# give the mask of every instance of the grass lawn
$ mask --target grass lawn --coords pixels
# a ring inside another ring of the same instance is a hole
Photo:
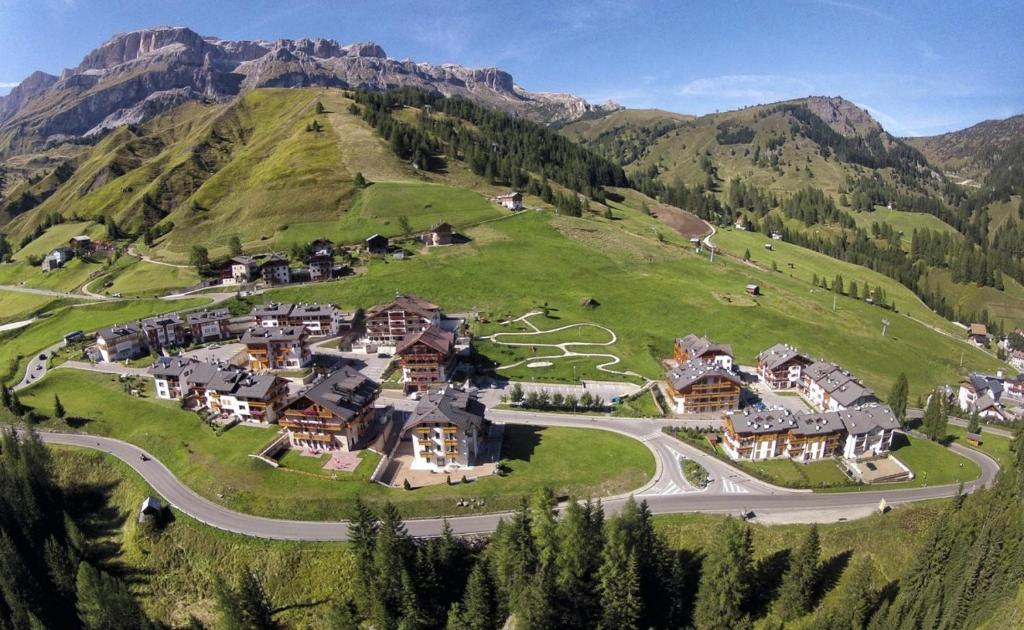
[[[86,432],[116,437],[144,447],[169,467],[182,481],[207,498],[236,510],[260,515],[306,519],[338,519],[345,515],[352,499],[360,495],[370,503],[394,502],[406,516],[469,514],[470,510],[454,506],[458,498],[485,498],[487,511],[513,508],[540,486],[550,486],[559,496],[595,497],[621,493],[640,487],[654,474],[654,460],[648,449],[639,442],[608,432],[582,429],[544,428],[513,425],[507,426],[501,455],[512,471],[505,477],[489,476],[466,485],[425,487],[412,491],[390,489],[364,480],[373,468],[364,464],[352,475],[339,474],[337,480],[283,472],[247,456],[273,439],[277,429],[240,426],[218,435],[192,413],[181,410],[175,402],[125,396],[115,376],[61,369],[23,393],[22,400],[48,414],[57,393],[70,416],[89,419],[77,428]],[[65,423],[49,419],[41,427],[67,428]],[[613,462],[606,454],[617,453]]]
[[[999,365],[995,358],[941,335],[916,322],[857,300],[840,298],[838,312],[832,312],[833,294],[809,289],[810,268],[805,279],[755,268],[723,256],[711,263],[673,241],[661,243],[650,233],[645,236],[624,233],[611,221],[598,217],[574,219],[531,211],[467,231],[473,242],[463,246],[437,249],[403,262],[373,261],[362,274],[335,282],[267,291],[258,300],[335,302],[347,308],[366,307],[389,300],[397,290],[417,294],[453,312],[479,311],[491,323],[548,304],[559,323],[594,322],[613,329],[620,341],[608,349],[624,359],[616,369],[634,370],[650,378],[661,377],[660,359],[671,355],[673,338],[697,331],[721,342],[732,343],[738,362],[750,364],[759,352],[777,342],[789,342],[807,353],[838,362],[879,391],[887,392],[901,371],[907,373],[913,398],[933,385],[957,381],[966,370],[994,370]],[[753,307],[723,305],[715,294],[740,291],[747,282],[758,282],[766,292]],[[545,375],[567,382],[573,374],[563,359],[550,368],[509,371],[512,379],[532,380]],[[505,365],[518,356],[481,341],[481,352]],[[879,335],[883,316],[892,320],[886,338]],[[588,372],[587,377],[618,381],[619,376]],[[601,304],[592,310],[580,304],[588,296]],[[637,212],[635,220],[660,225]],[[794,249],[794,258],[813,253]],[[942,320],[933,315],[930,321],[942,326]],[[964,368],[959,368],[961,350],[964,354]],[[475,335],[479,324],[470,322]]]
[[[13,291],[6,291],[0,290],[0,324],[27,319],[42,311],[51,310],[58,306],[72,303],[72,301],[49,296]]]
[[[965,439],[966,429],[957,426],[949,425],[946,433],[957,443],[966,447],[981,451],[995,459],[1003,470],[1011,470],[1014,465],[1014,455],[1011,449],[1012,441],[1007,438],[989,433],[982,432],[982,442],[980,446],[975,446],[967,443]]]
[[[1004,331],[1024,326],[1024,287],[1004,274],[1004,291],[999,291],[992,287],[967,284],[953,283],[949,271],[932,269],[929,273],[927,282],[929,286],[941,289],[943,294],[954,309],[960,309],[965,313],[979,312],[983,308],[988,311],[990,319],[999,323]],[[967,335],[964,330],[960,328],[960,335]]]
[[[633,399],[625,399],[613,408],[612,415],[623,417],[662,417],[664,416],[654,399],[654,394],[648,391]]]
[[[882,206],[876,206],[874,212],[854,211],[850,212],[857,226],[866,230],[870,233],[872,223],[889,224],[898,232],[903,231],[902,242],[905,249],[909,250],[914,230],[929,230],[951,234],[958,239],[962,237],[956,229],[935,216],[926,213],[910,212],[889,209]]]
[[[356,480],[368,480],[381,458],[379,454],[365,449],[359,453],[360,461],[355,470],[348,472],[323,470],[323,465],[330,459],[330,455],[325,453],[319,456],[305,456],[295,449],[288,449],[277,460],[283,469],[290,469],[326,478],[344,477]]]
[[[21,363],[22,359],[60,341],[65,334],[78,330],[89,332],[115,323],[129,321],[173,310],[184,310],[202,305],[206,300],[199,298],[173,302],[151,300],[114,301],[59,309],[50,316],[39,320],[23,328],[0,334],[0,381],[9,382],[20,380]]]
[[[39,266],[30,266],[26,261],[0,264],[0,283],[9,285],[22,284],[29,287],[48,289],[56,291],[69,292],[73,291],[85,283],[92,275],[104,270],[103,264],[96,262],[87,262],[78,258],[73,258],[60,268],[49,272],[43,272]]]
[[[823,491],[849,491],[910,488],[953,484],[975,480],[980,474],[980,470],[975,463],[957,454],[940,444],[913,436],[902,437],[898,433],[894,440],[893,455],[914,472],[915,478],[910,481],[891,483],[870,484],[847,487],[828,488]]]
[[[112,279],[112,285],[101,290],[91,286],[92,290],[107,294],[120,293],[125,296],[157,296],[165,294],[174,289],[180,289],[195,285],[199,280],[199,276],[193,268],[182,268],[156,264],[139,260],[130,264],[120,271],[116,273]]]
[[[74,236],[83,234],[94,238],[99,238],[105,235],[105,229],[101,224],[88,221],[68,222],[52,226],[43,233],[40,237],[35,239],[14,254],[13,261],[25,261],[31,256],[44,256],[54,249],[67,246],[70,239]]]

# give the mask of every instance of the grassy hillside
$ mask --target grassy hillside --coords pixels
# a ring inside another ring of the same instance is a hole
[[[960,352],[966,350],[965,366],[981,369],[996,369],[995,359],[911,320],[857,300],[840,297],[840,308],[833,314],[831,293],[810,290],[810,269],[799,263],[798,272],[775,273],[721,256],[712,264],[691,252],[688,241],[634,210],[624,209],[630,219],[609,220],[597,217],[571,219],[533,212],[469,230],[470,244],[432,251],[409,260],[372,263],[363,275],[335,283],[273,290],[258,299],[335,301],[347,307],[366,307],[385,300],[397,291],[416,293],[454,312],[480,311],[492,322],[547,304],[552,318],[545,329],[577,322],[593,322],[613,328],[619,340],[609,351],[622,358],[621,368],[634,370],[653,378],[660,375],[659,359],[670,356],[673,338],[693,331],[733,344],[739,361],[750,364],[761,350],[780,341],[795,344],[810,353],[838,361],[884,393],[901,371],[908,375],[915,395],[933,385],[958,380]],[[900,293],[896,303],[935,326],[943,326],[943,321]],[[749,281],[762,285],[765,295],[757,300],[746,300],[743,288]],[[881,317],[893,320],[886,338],[880,337]],[[600,302],[595,309],[580,304],[587,296]],[[637,225],[636,232],[622,231],[620,224]],[[602,376],[588,367],[580,375]]]
[[[912,236],[914,230],[928,230],[949,233],[955,236],[962,236],[954,228],[933,215],[895,210],[890,210],[884,207],[878,206],[873,212],[855,211],[851,213],[857,226],[870,232],[872,223],[889,224],[895,230],[902,233],[902,240],[905,247],[909,249]]]
[[[907,142],[922,151],[930,162],[955,175],[961,180],[966,179],[983,180],[993,161],[1002,149],[1024,136],[1024,115],[1019,115],[1000,120],[988,120],[968,128],[935,136],[907,138]]]
[[[934,270],[928,274],[927,282],[930,286],[940,286],[950,304],[967,312],[974,312],[980,303],[988,312],[990,319],[998,323],[1002,330],[1011,330],[1018,327],[1024,327],[1024,287],[1004,275],[1005,291],[999,291],[991,287],[985,287],[974,284],[958,284],[951,281],[949,272],[944,270]]]

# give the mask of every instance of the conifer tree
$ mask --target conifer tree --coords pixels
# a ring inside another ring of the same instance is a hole
[[[546,568],[552,566],[558,554],[556,532],[555,510],[557,502],[550,487],[542,487],[537,489],[532,498],[530,508],[530,522],[531,532],[537,552],[537,558],[540,566]]]
[[[598,572],[601,612],[598,628],[602,630],[634,629],[640,627],[642,608],[639,570],[635,554],[628,550],[627,532],[621,521],[616,520],[610,525],[608,536],[603,555],[604,560]]]
[[[354,177],[353,184],[354,182],[355,187],[361,189],[367,187],[367,181],[361,172],[357,172]]]
[[[525,501],[520,509],[514,513],[509,521],[501,521],[493,536],[489,551],[490,564],[498,597],[499,617],[506,616],[517,607],[524,592],[536,570],[537,562],[537,553],[531,533],[529,510]]]
[[[906,375],[902,371],[893,385],[887,400],[887,402],[892,409],[896,417],[903,423],[906,419],[906,415],[909,393],[909,387]]]
[[[496,617],[495,600],[496,595],[490,574],[490,570],[486,557],[479,560],[474,566],[470,573],[462,603],[455,605],[459,607],[461,628],[468,630],[493,630],[499,624]]]
[[[694,614],[694,623],[698,630],[735,628],[747,625],[747,605],[750,587],[749,581],[753,566],[751,534],[749,528],[733,518],[728,518],[713,543],[703,563]]]
[[[59,419],[63,419],[66,413],[65,409],[60,400],[58,395],[54,394],[54,417]]]
[[[407,532],[396,507],[388,502],[384,508],[373,551],[369,614],[370,621],[378,628],[391,628],[396,626],[403,613],[404,592],[403,587],[403,575],[410,567],[412,546]]]
[[[933,391],[928,401],[924,414],[921,427],[922,432],[932,441],[936,441],[945,437],[948,420],[946,415],[943,410],[940,400],[941,395],[939,391]]]
[[[598,592],[596,586],[596,575],[601,563],[601,555],[603,544],[603,512],[590,502],[581,505],[572,497],[557,528],[558,546],[559,552],[556,559],[555,584],[560,597],[562,610],[561,625],[565,627],[594,627],[599,609]]]
[[[76,580],[77,608],[79,617],[84,627],[94,630],[142,629],[152,627],[148,620],[124,583],[112,576],[97,569],[86,561],[79,564]]]
[[[817,527],[813,526],[790,558],[789,567],[783,575],[774,606],[779,617],[785,621],[792,620],[809,612],[812,606],[814,591],[817,583],[819,566],[820,545]]]

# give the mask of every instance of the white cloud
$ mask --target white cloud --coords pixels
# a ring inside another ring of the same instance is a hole
[[[19,85],[19,82],[0,82],[0,89],[8,89],[16,87]]]
[[[800,96],[806,96],[815,92],[814,84],[803,78],[785,75],[771,75],[748,74],[744,75],[724,75],[693,80],[679,88],[678,95],[742,100],[751,104],[782,100]]]

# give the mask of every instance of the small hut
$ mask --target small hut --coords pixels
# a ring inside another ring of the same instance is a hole
[[[158,521],[163,508],[160,499],[149,495],[141,504],[139,516],[139,523],[155,523]]]

